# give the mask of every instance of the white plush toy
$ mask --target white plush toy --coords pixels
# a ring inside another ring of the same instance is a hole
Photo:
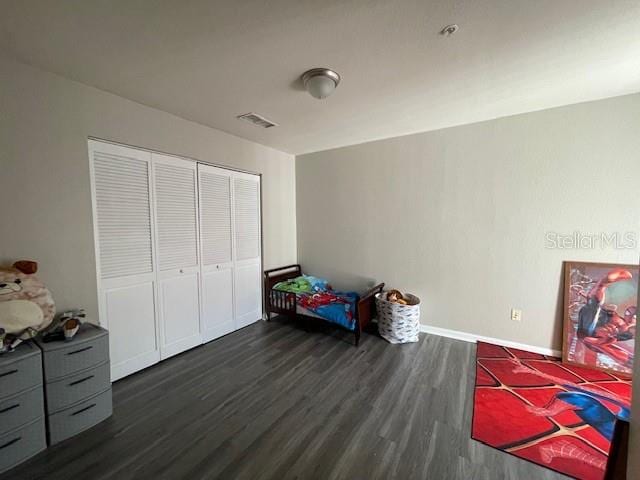
[[[39,279],[34,275],[37,270],[37,263],[30,261],[17,261],[9,268],[0,268],[0,330],[4,330],[5,337],[4,342],[0,342],[0,351],[13,348],[23,340],[34,337],[37,333],[49,326],[55,314],[55,305],[49,291]]]

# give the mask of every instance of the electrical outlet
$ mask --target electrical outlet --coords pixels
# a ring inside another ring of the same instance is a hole
[[[518,309],[511,309],[511,320],[513,321],[520,322],[522,318],[522,310]]]

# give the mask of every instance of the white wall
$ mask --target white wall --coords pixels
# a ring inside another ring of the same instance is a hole
[[[545,233],[640,232],[640,199],[635,193],[640,171],[640,95],[636,94],[463,126],[304,155],[296,158],[298,258],[307,272],[330,278],[338,287],[362,287],[375,281],[419,295],[423,300],[422,323],[541,347],[560,349],[562,260],[579,260],[638,263],[638,249],[618,250],[611,248],[583,250],[548,249],[545,245]],[[511,306],[523,309],[522,323],[510,321]]]
[[[0,56],[0,196],[2,200],[0,211],[0,264],[5,265],[22,258],[37,260],[40,265],[40,277],[51,290],[59,310],[72,307],[85,307],[93,317],[97,314],[97,300],[87,138],[92,136],[195,158],[262,174],[264,257],[265,268],[296,261],[295,192],[295,162],[292,156],[124,99],[28,66]]]

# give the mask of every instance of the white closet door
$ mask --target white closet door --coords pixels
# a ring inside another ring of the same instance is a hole
[[[235,330],[233,303],[233,272],[231,198],[231,172],[220,168],[198,164],[200,229],[202,253],[201,257],[202,285],[202,335],[205,342],[212,340]]]
[[[158,278],[158,308],[160,332],[160,351],[162,360],[202,343],[200,328],[199,277],[196,174],[196,166],[194,162],[160,154],[152,153],[155,201]]]
[[[260,176],[234,172],[233,177],[232,196],[235,268],[234,278],[236,328],[242,328],[260,319],[262,315],[261,260],[260,192]]]
[[[99,323],[109,330],[112,381],[156,363],[160,356],[156,333],[155,302],[155,270],[154,265],[152,204],[150,179],[151,161],[150,153],[129,148],[89,140],[89,149],[91,176],[98,280],[99,306]]]

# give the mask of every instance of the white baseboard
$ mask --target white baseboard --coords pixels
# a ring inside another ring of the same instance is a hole
[[[552,349],[528,345],[510,341],[503,340],[495,338],[477,335],[469,333],[421,324],[421,332],[451,338],[473,343],[480,341],[494,344],[506,347],[509,347],[545,355],[560,357],[562,356],[561,351]]]

